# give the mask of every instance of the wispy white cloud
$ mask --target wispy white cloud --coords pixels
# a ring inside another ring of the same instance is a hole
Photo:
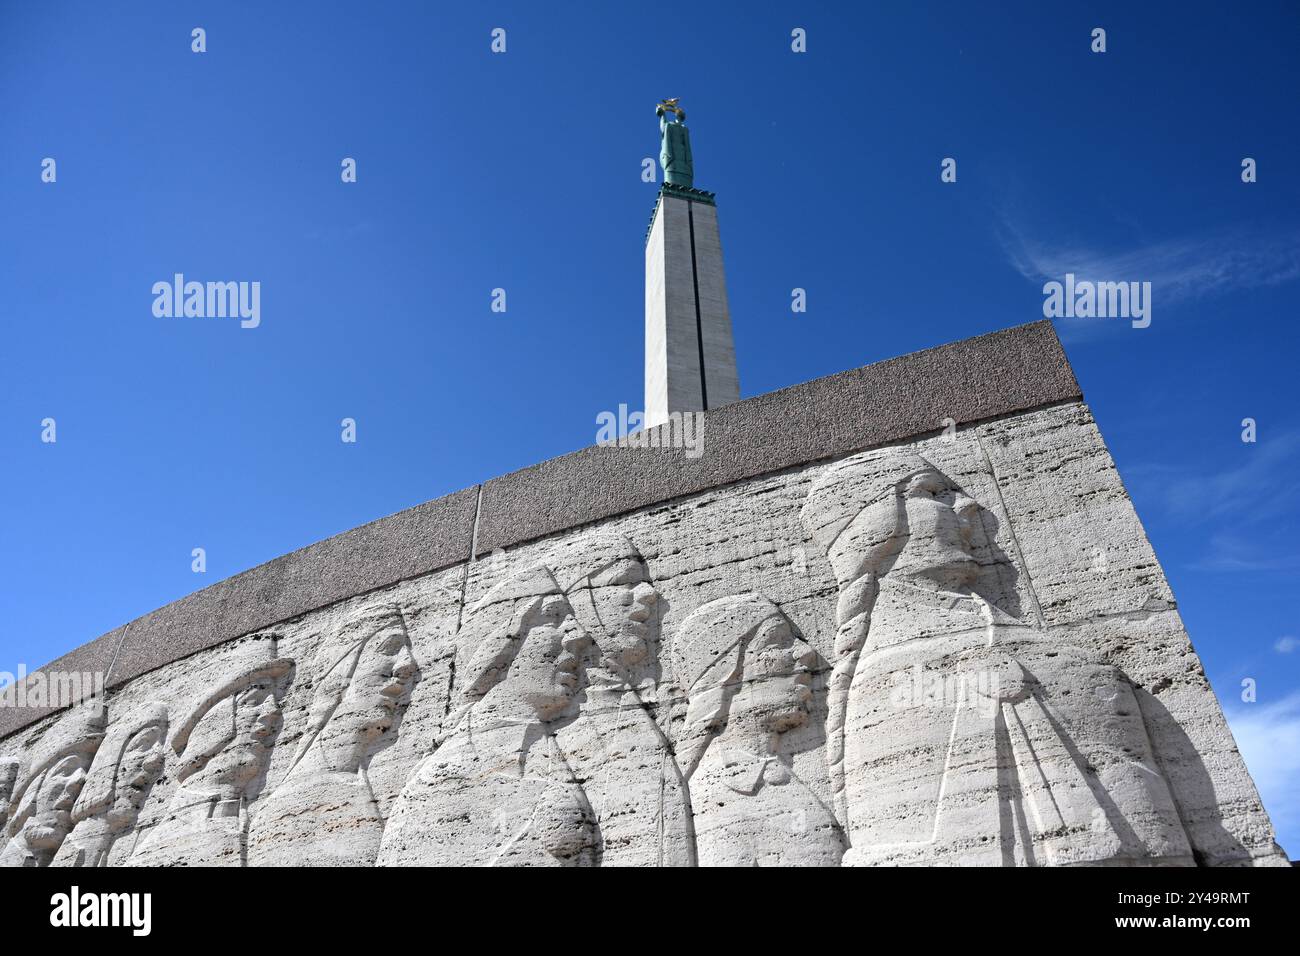
[[[1124,479],[1137,498],[1184,526],[1198,528],[1205,547],[1200,558],[1189,565],[1194,571],[1259,572],[1300,571],[1300,554],[1291,535],[1284,532],[1295,512],[1295,502],[1300,499],[1300,430],[1279,433],[1257,443],[1244,443],[1231,456],[1237,463],[1227,467],[1194,469],[1164,462],[1141,463],[1124,467]]]
[[[1090,281],[1149,281],[1162,304],[1240,289],[1273,286],[1300,278],[1300,230],[1232,230],[1197,236],[1175,238],[1132,248],[1105,249],[1093,246],[1049,242],[1028,234],[1025,229],[1003,216],[998,234],[1010,263],[1026,278],[1038,282],[1062,278],[1067,272]]]
[[[1168,482],[1164,490],[1166,505],[1179,517],[1198,515],[1209,520],[1229,516],[1259,519],[1270,518],[1274,505],[1288,511],[1294,506],[1291,495],[1300,490],[1300,471],[1293,466],[1300,453],[1300,432],[1287,432],[1257,443],[1242,443],[1241,465],[1195,475],[1183,475]]]
[[[1294,854],[1300,849],[1295,841],[1300,838],[1300,690],[1273,703],[1246,704],[1225,708],[1225,713],[1241,753],[1284,847]]]
[[[1248,539],[1228,533],[1215,533],[1208,538],[1206,555],[1188,565],[1192,570],[1219,572],[1291,572],[1300,571],[1300,554],[1293,551],[1279,550],[1270,542]]]
[[[1274,643],[1274,650],[1282,654],[1288,654],[1300,648],[1300,638],[1288,635],[1280,638]]]
[[[1270,519],[1280,509],[1288,514],[1293,508],[1294,496],[1300,489],[1300,431],[1287,431],[1253,443],[1242,443],[1237,465],[1189,474],[1187,467],[1153,462],[1125,467],[1125,479],[1143,487],[1158,484],[1158,493],[1152,496],[1173,515],[1183,520],[1210,520],[1228,517],[1247,521]]]

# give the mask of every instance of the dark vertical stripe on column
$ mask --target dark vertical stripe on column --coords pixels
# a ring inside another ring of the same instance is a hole
[[[693,207],[694,203],[688,200],[688,217],[692,264],[692,275],[699,361],[701,385],[702,410],[708,411],[708,404],[704,349],[702,337],[702,324],[699,295],[694,225],[693,220]]]

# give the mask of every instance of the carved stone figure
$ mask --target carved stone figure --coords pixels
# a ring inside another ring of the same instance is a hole
[[[116,721],[110,726],[104,742],[99,749],[72,813],[73,829],[52,861],[55,866],[106,866],[115,842],[133,830],[144,802],[163,769],[168,717],[165,707],[156,704],[140,719]]]
[[[565,590],[576,617],[594,643],[586,665],[586,685],[576,720],[556,732],[562,750],[569,755],[597,818],[603,841],[602,865],[624,866],[694,866],[694,844],[687,788],[669,742],[654,713],[659,675],[660,626],[657,590],[652,585],[642,556],[624,535],[601,535],[589,545],[586,570]]]
[[[334,866],[372,866],[378,854],[385,823],[367,773],[372,756],[393,739],[418,672],[400,609],[389,605],[344,622],[318,649],[314,668],[314,694],[307,727],[286,776],[270,795],[259,800],[250,828],[247,859],[250,866],[301,865]]]
[[[86,780],[87,772],[104,736],[106,712],[101,702],[96,701],[75,708],[51,727],[33,750],[24,779],[14,791],[9,804],[7,835],[9,839],[0,856],[0,866],[48,866],[72,828],[72,810]]]
[[[493,587],[472,610],[458,638],[474,651],[445,727],[451,728],[439,747],[418,766],[396,802],[385,830],[378,865],[595,865],[599,860],[600,834],[590,806],[555,736],[556,723],[572,716],[582,677],[580,663],[590,643],[549,569],[533,567]]]
[[[271,751],[282,724],[279,700],[293,661],[276,656],[276,638],[260,637],[242,642],[228,677],[211,690],[174,732],[171,743],[177,784],[164,819],[142,837],[128,865],[137,866],[177,865],[244,866],[249,806],[264,782]]]
[[[712,600],[695,611],[681,624],[675,646],[688,704],[679,752],[690,783],[699,864],[703,866],[837,866],[844,851],[843,835],[831,809],[794,773],[782,736],[808,722],[815,652],[795,634],[789,619],[769,600],[753,593]]]
[[[803,511],[804,523],[826,553],[839,584],[835,657],[828,695],[828,757],[837,808],[850,838],[845,865],[952,863],[1010,865],[1152,862],[1191,863],[1190,849],[1167,785],[1153,753],[1133,689],[1126,677],[1092,650],[1071,645],[1069,633],[1047,633],[997,603],[1009,601],[1006,580],[1015,581],[1015,567],[990,545],[988,533],[996,521],[927,460],[906,449],[894,448],[853,456],[828,468],[813,485]]]
[[[10,802],[20,766],[19,760],[0,760],[0,839],[4,838],[7,826]]]

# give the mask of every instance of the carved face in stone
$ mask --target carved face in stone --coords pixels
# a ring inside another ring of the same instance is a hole
[[[970,584],[978,574],[979,567],[972,551],[972,538],[979,506],[958,489],[946,475],[931,467],[911,477],[900,491],[906,515],[907,541],[891,571],[912,578],[926,578],[940,586],[953,589]]]
[[[795,637],[789,620],[782,615],[768,618],[757,630],[746,647],[740,689],[732,700],[730,710],[733,716],[747,714],[757,719],[763,728],[774,733],[782,733],[804,725],[809,717],[808,705],[812,695],[811,680],[816,661],[815,652],[803,641]]]
[[[582,660],[592,644],[587,632],[576,618],[572,605],[546,565],[532,565],[501,581],[471,610],[458,639],[473,652],[468,662],[456,674],[463,678],[460,706],[510,719],[551,721],[557,717],[572,703],[581,684]]]
[[[591,642],[577,622],[566,597],[557,593],[539,597],[537,606],[528,616],[525,635],[502,688],[507,688],[525,700],[541,721],[554,719],[569,705],[579,688],[581,658]]]
[[[926,586],[955,590],[970,584],[980,571],[972,550],[973,534],[978,524],[978,505],[958,489],[951,479],[920,456],[905,449],[890,449],[848,459],[829,469],[815,485],[804,508],[804,521],[825,549],[841,587],[868,575],[907,579]]]
[[[37,850],[56,851],[72,827],[71,812],[84,784],[89,761],[82,755],[68,755],[56,762],[46,773],[39,783],[32,815],[23,827],[23,834],[29,846]]]
[[[366,626],[371,632],[362,643],[351,679],[331,723],[341,732],[354,734],[360,742],[372,743],[392,728],[399,710],[407,701],[418,669],[411,651],[409,638],[401,616],[395,613],[383,617]]]
[[[677,751],[685,773],[691,775],[714,736],[727,732],[751,747],[754,733],[766,738],[798,728],[808,721],[812,671],[816,665],[816,653],[797,635],[789,619],[772,601],[753,592],[719,598],[698,608],[683,621],[676,636],[677,674],[687,691],[688,705]]]
[[[624,555],[590,578],[590,585],[578,599],[586,598],[591,602],[597,620],[593,630],[603,661],[622,672],[644,664],[656,654],[659,637],[659,624],[657,610],[658,592],[650,582],[644,562],[634,555]]]
[[[275,682],[270,678],[259,678],[211,708],[199,721],[191,734],[184,752],[185,762],[177,776],[182,779],[202,770],[205,784],[238,793],[259,776],[266,765],[282,720],[281,711],[276,696]]]
[[[115,811],[134,813],[140,809],[151,787],[161,773],[164,762],[164,727],[154,725],[144,728],[130,739],[124,748],[118,770]]]

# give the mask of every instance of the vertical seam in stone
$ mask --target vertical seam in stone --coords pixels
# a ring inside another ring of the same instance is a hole
[[[131,621],[124,626],[122,636],[115,648],[104,678],[104,692],[106,697],[110,686],[112,675],[121,651],[129,636]]]
[[[976,433],[974,437],[982,455],[990,476],[992,478],[1002,516],[1006,523],[1015,549],[1018,562],[1025,576],[1026,589],[1033,604],[1039,627],[1046,627],[1038,596],[1013,523],[1006,505],[1004,497],[990,458],[980,436]]]
[[[474,561],[477,554],[477,546],[479,530],[483,486],[481,483],[476,486],[476,501],[471,540],[469,558],[470,562]]]
[[[483,484],[479,483],[476,487],[476,504],[469,553],[463,569],[461,588],[458,606],[457,631],[461,628],[467,589],[468,574],[470,566],[475,560],[476,556],[482,497]]]
[[[689,232],[692,264],[692,277],[700,374],[702,410],[707,411],[708,405],[705,358],[702,334],[702,323],[698,282],[698,274],[694,225],[693,220],[693,208],[694,202],[687,200]]]
[[[463,614],[465,605],[470,565],[474,562],[476,555],[483,486],[481,482],[476,487],[476,501],[469,553],[463,567],[457,611],[456,634],[461,630],[463,623]],[[450,712],[455,691],[456,671],[456,656],[453,650],[448,673],[448,693],[443,715],[444,719]]]

